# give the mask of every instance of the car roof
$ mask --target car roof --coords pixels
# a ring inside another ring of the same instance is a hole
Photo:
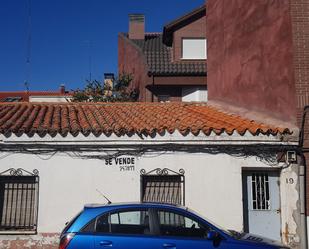
[[[183,209],[187,209],[186,207],[179,205],[163,203],[151,202],[118,202],[120,203],[100,204],[87,204],[83,207],[86,209],[99,209],[109,207],[107,208],[122,207],[126,208],[137,207],[147,207],[145,208],[154,207],[164,207],[168,208],[172,207],[175,208],[175,207]]]

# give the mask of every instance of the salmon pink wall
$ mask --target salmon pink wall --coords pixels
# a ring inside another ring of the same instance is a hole
[[[261,0],[257,1],[239,0],[207,0],[207,25],[208,51],[208,82],[209,100],[221,101],[250,109],[269,113],[274,117],[295,123],[296,118],[296,107],[293,62],[293,49],[291,21],[289,7],[289,0]]]

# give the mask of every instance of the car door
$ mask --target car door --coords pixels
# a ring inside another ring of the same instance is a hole
[[[224,249],[229,248],[224,238],[222,237],[215,231],[209,226],[206,223],[204,224],[199,220],[187,214],[168,209],[155,209],[156,213],[152,219],[157,219],[156,223],[159,228],[160,235],[156,237],[155,245],[157,249],[161,248],[170,249],[210,249],[219,248]],[[207,236],[211,230],[212,234],[217,234],[216,239],[208,239]]]
[[[147,209],[132,209],[128,210],[121,210],[103,215],[99,217],[96,222],[95,245],[95,249],[113,248],[114,249],[125,249],[129,248],[140,249],[157,249],[153,243],[154,238],[151,226],[150,225],[150,220],[149,213]]]

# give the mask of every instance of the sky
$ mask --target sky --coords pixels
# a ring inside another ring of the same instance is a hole
[[[61,84],[65,84],[67,90],[72,90],[83,87],[91,72],[92,78],[102,81],[104,73],[117,73],[118,46],[118,32],[128,32],[128,13],[145,13],[146,25],[146,32],[161,32],[165,24],[202,5],[206,0],[0,0],[0,91],[14,91],[26,89],[24,82],[29,81],[29,90],[57,90]],[[29,49],[29,33],[31,38],[31,49]],[[31,13],[29,16],[29,1],[31,5]],[[27,65],[27,58],[31,59]],[[31,25],[28,24],[31,19]]]

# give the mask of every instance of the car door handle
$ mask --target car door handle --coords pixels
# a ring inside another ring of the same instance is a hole
[[[164,243],[163,246],[163,248],[172,249],[176,249],[176,245],[171,243]]]
[[[112,247],[112,242],[111,241],[103,240],[105,241],[101,241],[100,244],[99,242],[100,246],[107,247]]]

